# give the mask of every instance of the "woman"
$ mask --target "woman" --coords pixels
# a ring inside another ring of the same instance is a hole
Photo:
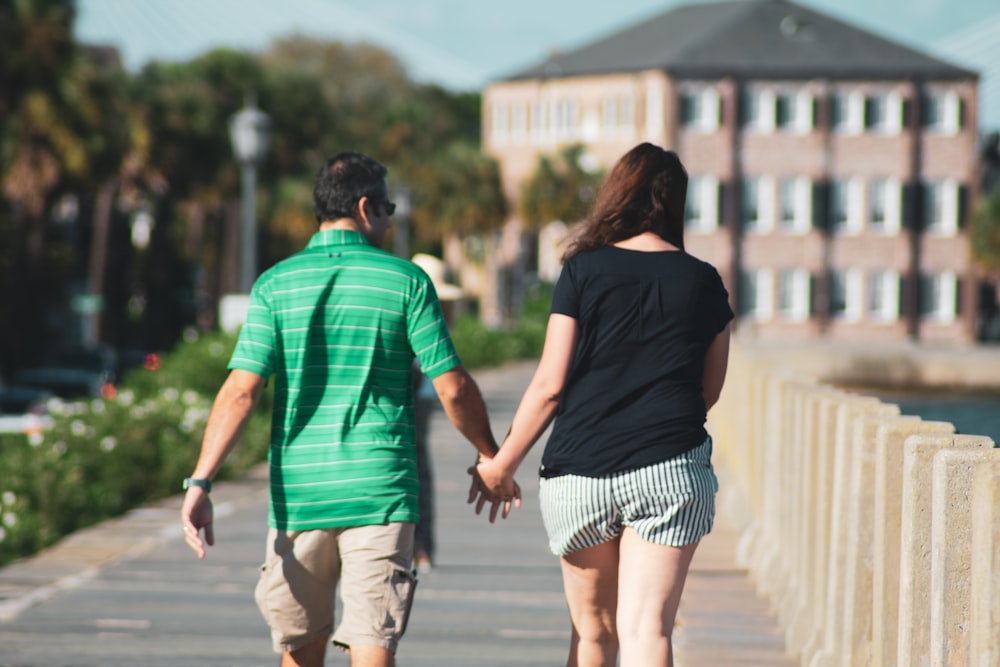
[[[509,433],[496,458],[478,465],[477,474],[491,494],[506,499],[518,497],[512,478],[527,452],[555,418],[555,423],[541,461],[540,504],[552,552],[560,557],[573,632],[567,666],[614,666],[620,648],[622,667],[672,665],[671,635],[687,571],[699,540],[712,529],[717,482],[710,461],[712,442],[704,427],[707,412],[720,396],[728,362],[729,324],[733,316],[723,284],[715,268],[683,252],[683,233],[687,175],[676,154],[645,142],[621,157],[597,195],[591,214],[564,257],[564,266],[554,292],[543,352],[534,376],[518,407]]]

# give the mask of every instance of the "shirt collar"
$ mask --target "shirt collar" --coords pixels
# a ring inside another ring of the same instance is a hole
[[[353,230],[330,229],[316,232],[311,238],[306,248],[314,248],[337,245],[370,245],[370,243],[363,233]]]

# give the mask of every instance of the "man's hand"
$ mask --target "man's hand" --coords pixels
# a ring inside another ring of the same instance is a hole
[[[199,559],[203,559],[206,554],[205,544],[214,546],[214,537],[213,520],[214,514],[213,505],[208,493],[200,487],[192,487],[187,490],[181,510],[181,517],[185,539],[189,547],[195,552]],[[205,534],[205,540],[201,540],[200,531],[203,527]]]
[[[496,477],[497,472],[495,465],[488,469],[489,476],[484,479],[483,474],[483,467],[490,465],[491,461],[482,461],[476,465],[470,467],[467,471],[472,478],[467,502],[476,504],[475,511],[478,516],[487,502],[491,503],[489,519],[493,524],[502,507],[501,518],[506,519],[509,515],[513,507],[520,508],[521,500],[521,489],[511,476],[509,480]]]

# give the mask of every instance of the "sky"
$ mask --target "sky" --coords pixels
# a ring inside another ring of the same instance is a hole
[[[544,59],[552,50],[569,51],[684,3],[677,0],[509,0],[497,2],[475,0],[78,0],[77,39],[86,43],[112,44],[119,48],[127,68],[134,71],[150,60],[185,61],[219,46],[255,51],[265,49],[275,38],[295,34],[353,42],[368,40],[393,52],[404,62],[414,80],[435,82],[455,90],[478,90],[489,82]],[[981,127],[1000,130],[1000,3],[995,0],[798,0],[800,4],[981,73]]]

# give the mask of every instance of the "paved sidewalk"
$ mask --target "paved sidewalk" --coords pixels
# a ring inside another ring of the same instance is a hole
[[[180,495],[74,535],[38,557],[0,569],[0,667],[269,667],[278,663],[270,647],[267,630],[253,603],[253,587],[262,553],[266,514],[266,470],[259,468],[245,478],[218,484],[212,494],[217,506],[217,542],[205,561],[198,561],[183,543],[178,519]],[[537,505],[537,479],[534,475],[543,442],[529,456],[519,480],[525,496],[523,507],[506,521],[492,526],[465,504],[467,466],[475,456],[439,411],[430,425],[437,508],[438,557],[435,569],[420,576],[413,616],[397,657],[400,667],[536,667],[564,665],[569,632],[557,560],[548,553]],[[785,655],[777,623],[743,571],[733,563],[736,535],[721,516],[716,529],[698,550],[683,600],[676,639],[678,667],[714,666],[769,667],[796,664]],[[491,411],[495,433],[505,433],[534,364],[520,364],[476,374]],[[347,657],[332,649],[326,665],[347,667]],[[198,445],[192,443],[192,462]]]

